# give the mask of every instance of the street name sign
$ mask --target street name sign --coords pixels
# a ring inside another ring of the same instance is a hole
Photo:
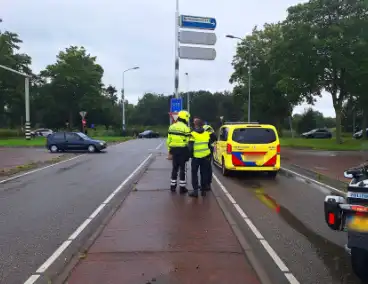
[[[181,15],[180,18],[180,27],[183,28],[194,29],[211,30],[215,30],[217,23],[215,18],[185,15]]]
[[[216,57],[216,50],[213,48],[192,47],[190,47],[192,46],[180,46],[179,49],[179,57],[182,59],[201,60],[214,60]]]
[[[203,32],[191,31],[181,30],[179,33],[179,42],[183,44],[189,44],[210,45],[215,45],[217,40],[216,34],[211,32],[209,33]]]
[[[170,108],[170,112],[173,113],[177,113],[181,111],[183,106],[183,102],[182,98],[171,98]]]

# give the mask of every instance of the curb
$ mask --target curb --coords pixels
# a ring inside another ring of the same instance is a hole
[[[264,267],[258,259],[252,249],[251,246],[242,232],[239,226],[233,217],[231,211],[227,207],[225,201],[221,198],[222,194],[218,188],[217,189],[218,183],[216,183],[216,186],[212,186],[212,192],[220,208],[223,213],[226,220],[229,224],[244,253],[244,256],[249,263],[252,268],[259,279],[260,283],[265,284],[271,284],[273,283],[270,278],[269,275]]]

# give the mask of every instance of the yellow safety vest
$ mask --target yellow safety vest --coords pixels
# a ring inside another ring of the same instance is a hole
[[[191,140],[192,141],[194,141],[193,152],[194,159],[195,158],[202,158],[207,156],[211,154],[211,152],[209,146],[210,137],[210,133],[206,131],[202,133],[199,133],[194,131],[190,134],[192,135]]]
[[[180,121],[179,121],[171,125],[170,126],[168,132],[167,144],[168,148],[177,147],[187,147],[188,145],[189,139],[191,134],[190,133],[190,128],[184,123]]]
[[[214,129],[209,125],[204,125],[203,127],[205,131],[206,131],[210,133],[214,133]],[[212,142],[211,147],[214,147],[214,143],[213,144]]]
[[[212,132],[214,132],[214,129],[209,125],[204,125],[203,127],[205,131]]]

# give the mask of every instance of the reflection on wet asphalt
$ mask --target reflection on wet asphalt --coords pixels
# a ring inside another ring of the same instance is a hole
[[[344,248],[346,241],[346,236],[344,232],[335,232],[329,229],[324,222],[323,207],[324,193],[318,189],[279,174],[275,181],[261,174],[254,174],[236,173],[227,178],[222,177],[219,172],[214,171],[237,202],[251,219],[262,234],[293,273],[300,283],[325,283],[361,284],[351,270],[350,259]]]

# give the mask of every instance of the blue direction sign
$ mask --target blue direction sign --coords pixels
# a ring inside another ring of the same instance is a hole
[[[180,27],[185,28],[197,29],[210,30],[215,30],[217,23],[215,18],[206,17],[202,17],[185,15],[181,15],[180,18]]]
[[[172,98],[171,101],[170,108],[170,112],[179,112],[181,111],[183,106],[183,102],[182,98]]]

